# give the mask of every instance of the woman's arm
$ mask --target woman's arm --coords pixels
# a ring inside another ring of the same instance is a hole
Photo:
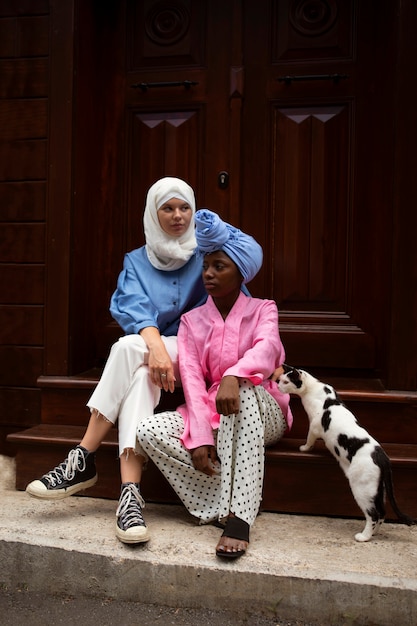
[[[284,372],[284,369],[282,365],[278,366],[270,377],[272,381],[276,382]]]
[[[226,415],[234,414],[238,412],[240,403],[239,380],[236,376],[227,375],[222,378],[216,396],[216,409],[219,414]]]
[[[182,438],[184,445],[190,450],[203,446],[212,446],[214,442],[211,421],[213,410],[210,408],[205,370],[202,353],[204,349],[196,339],[186,314],[181,321],[178,334],[178,345],[179,363],[181,375],[181,382],[185,396],[186,408],[184,412],[185,429]],[[204,306],[194,311],[206,311]],[[199,326],[200,318],[195,323]]]
[[[125,254],[123,268],[119,275],[116,289],[112,296],[110,304],[110,313],[126,334],[136,334],[144,328],[153,326],[158,329],[158,310],[148,292],[155,286],[149,282],[156,277],[149,278],[150,266],[142,259],[141,248],[131,253]],[[163,286],[159,291],[163,292]]]
[[[175,387],[175,379],[172,361],[162,340],[158,329],[154,327],[148,327],[142,329],[139,333],[144,340],[149,350],[149,358],[148,365],[151,379],[154,384],[163,389],[172,393]]]

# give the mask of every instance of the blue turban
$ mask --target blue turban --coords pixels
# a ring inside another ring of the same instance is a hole
[[[263,252],[261,246],[257,243],[253,237],[244,233],[240,230],[225,222],[215,213],[207,209],[200,209],[195,214],[197,248],[200,253],[207,254],[220,250],[224,251],[232,260],[237,266],[243,278],[245,284],[251,281],[261,268],[263,259]]]

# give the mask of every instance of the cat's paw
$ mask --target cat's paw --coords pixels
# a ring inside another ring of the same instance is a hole
[[[313,447],[305,444],[299,447],[299,450],[303,452],[310,450]]]
[[[355,536],[355,540],[359,542],[366,542],[370,540],[372,536],[365,535],[364,533],[357,533]]]

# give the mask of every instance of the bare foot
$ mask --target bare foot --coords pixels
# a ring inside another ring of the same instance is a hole
[[[248,542],[242,540],[231,538],[226,536],[222,536],[219,541],[216,547],[216,552],[220,552],[233,553],[239,552],[246,551],[248,547]]]

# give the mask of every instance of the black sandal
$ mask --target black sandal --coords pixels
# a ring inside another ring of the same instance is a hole
[[[249,543],[249,535],[250,527],[248,523],[237,517],[228,517],[222,537],[225,536],[229,538],[236,539]],[[216,550],[216,555],[222,558],[237,559],[245,554],[246,550],[240,550],[232,552],[229,552],[225,550]]]

